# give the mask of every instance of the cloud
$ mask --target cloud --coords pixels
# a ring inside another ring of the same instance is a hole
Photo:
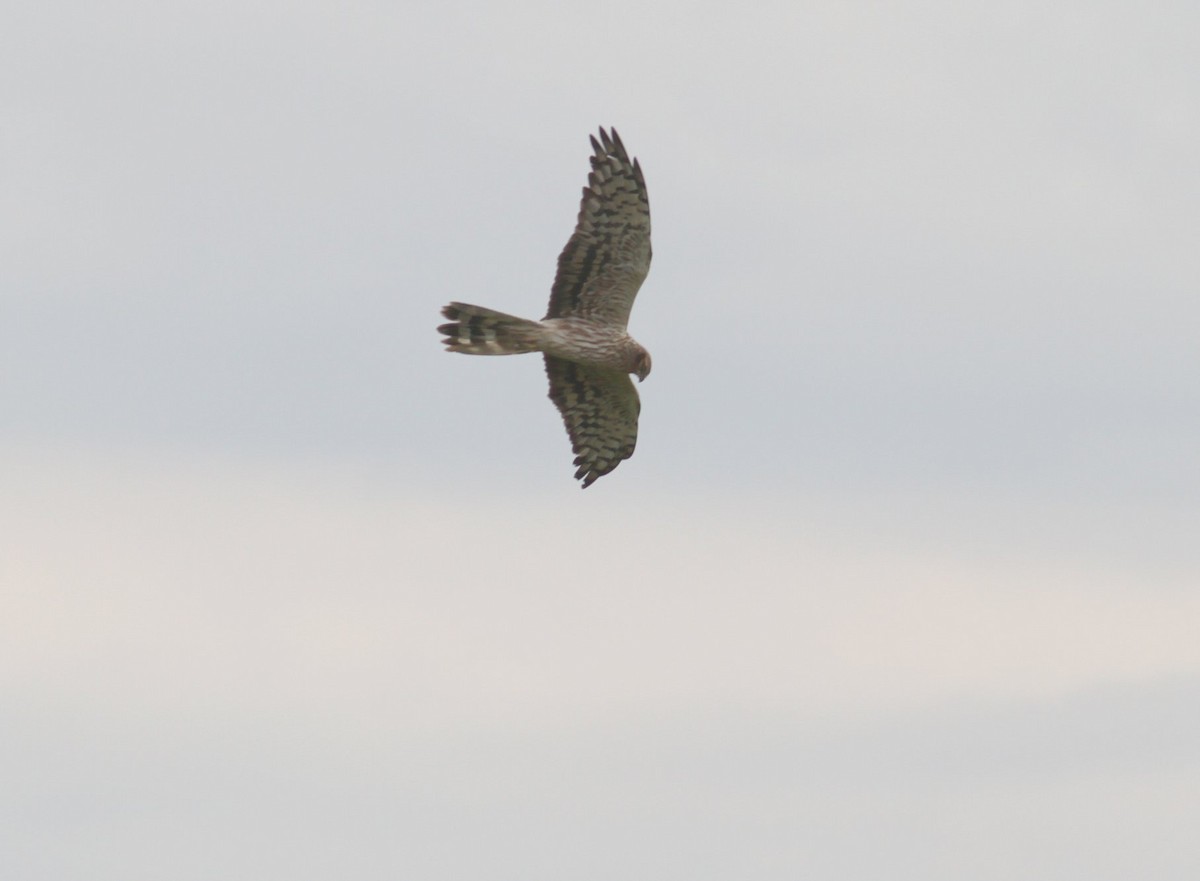
[[[145,704],[141,711],[167,711],[184,695],[215,713],[240,713],[263,702],[293,711],[349,718],[391,706],[407,725],[457,726],[472,716],[492,724],[551,724],[552,715],[594,719],[664,705],[683,712],[734,707],[854,714],[922,705],[963,695],[1042,699],[1107,683],[1153,679],[1195,669],[1200,653],[1191,637],[1186,558],[1161,571],[1158,584],[1146,584],[1143,568],[1121,571],[1113,557],[1088,560],[1063,551],[1001,549],[906,530],[895,521],[876,521],[891,532],[847,531],[848,518],[867,526],[870,514],[780,505],[777,500],[726,497],[717,505],[687,508],[648,496],[634,521],[620,502],[580,499],[564,519],[549,501],[524,495],[515,509],[494,501],[437,495],[403,481],[371,489],[321,469],[105,466],[50,458],[28,464],[4,518],[14,541],[6,650],[11,671],[26,670],[9,685],[45,696]],[[423,707],[419,720],[403,714],[409,705]]]

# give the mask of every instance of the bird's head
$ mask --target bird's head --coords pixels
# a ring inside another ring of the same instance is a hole
[[[645,349],[638,347],[634,355],[631,372],[638,377],[639,382],[643,381],[651,372],[651,358],[649,354]]]

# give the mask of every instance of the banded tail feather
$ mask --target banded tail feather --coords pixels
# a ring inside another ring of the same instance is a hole
[[[441,313],[451,321],[438,327],[438,331],[446,337],[442,341],[448,351],[479,355],[506,355],[538,351],[541,346],[542,327],[539,322],[514,316],[479,306],[455,302],[443,308]]]

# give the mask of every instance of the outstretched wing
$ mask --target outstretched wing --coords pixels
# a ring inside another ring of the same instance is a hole
[[[545,354],[546,371],[549,378],[549,396],[561,413],[576,456],[574,463],[579,467],[574,476],[583,480],[583,488],[614,469],[633,454],[636,443],[640,401],[636,390],[628,375],[617,371],[590,367]]]
[[[615,129],[610,133],[600,128],[600,139],[590,138],[595,153],[590,159],[592,168],[583,195],[575,231],[558,258],[558,267],[546,317],[582,316],[625,328],[636,295],[648,272],[651,260],[650,221],[647,191],[639,162],[630,159]]]

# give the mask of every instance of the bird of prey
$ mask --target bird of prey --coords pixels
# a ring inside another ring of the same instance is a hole
[[[616,130],[599,129],[599,139],[592,137],[591,171],[583,193],[576,228],[560,255],[545,319],[538,321],[521,318],[478,306],[454,302],[441,309],[448,322],[438,328],[449,351],[475,355],[505,355],[541,351],[549,381],[549,396],[562,415],[575,454],[576,476],[586,488],[635,452],[640,401],[629,374],[644,380],[651,370],[651,355],[625,330],[635,297],[648,272],[651,259],[649,204],[643,174],[637,159],[631,161]]]

